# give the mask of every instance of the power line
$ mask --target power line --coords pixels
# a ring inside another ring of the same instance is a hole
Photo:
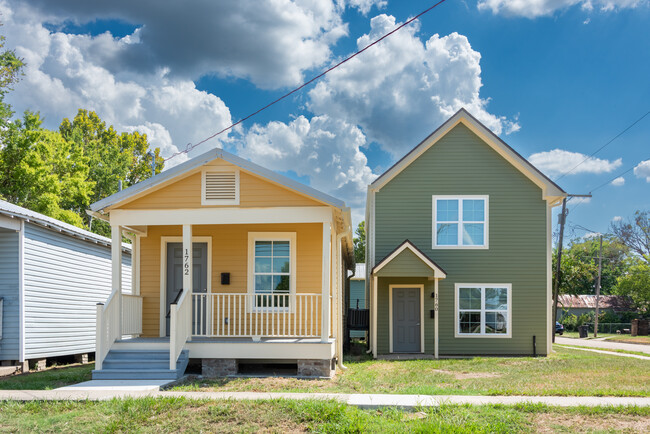
[[[601,184],[590,191],[590,193],[592,193],[609,184],[616,179],[628,173],[638,166],[641,163],[645,161],[650,160],[650,156],[648,156],[648,158],[643,159],[626,170],[610,179],[606,182]],[[585,200],[583,199],[574,206],[573,208],[574,212],[576,208],[583,203],[584,203]]]
[[[564,173],[555,179],[554,181],[557,181],[570,173],[578,167],[593,157],[597,153],[599,152],[614,141],[621,136],[630,129],[643,119],[650,114],[650,110],[643,115],[610,140],[587,157],[567,172]]]
[[[259,109],[227,127],[198,142],[194,144],[188,143],[184,150],[176,152],[163,161],[167,161],[179,155],[187,153],[196,147],[229,130],[263,111],[289,96],[299,91],[310,84],[324,76],[330,72],[393,34],[446,1],[447,0],[441,0],[433,5],[397,27],[383,36],[334,65],[318,75],[305,82],[301,85]]]

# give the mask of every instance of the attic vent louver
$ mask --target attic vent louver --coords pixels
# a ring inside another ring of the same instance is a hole
[[[239,171],[206,171],[203,175],[202,202],[206,205],[220,205],[239,204]]]

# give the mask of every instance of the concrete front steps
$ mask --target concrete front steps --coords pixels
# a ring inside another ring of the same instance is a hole
[[[92,380],[130,380],[135,379],[146,380],[150,379],[163,380],[175,380],[181,377],[184,373],[189,361],[189,350],[183,350],[176,364],[176,369],[172,370],[169,369],[169,349],[138,349],[126,348],[120,347],[111,349],[105,359],[101,370],[92,370]]]

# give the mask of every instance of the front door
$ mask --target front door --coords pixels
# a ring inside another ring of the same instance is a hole
[[[416,353],[421,352],[421,323],[420,288],[393,288],[393,298],[392,302],[393,306],[393,352],[398,353]]]
[[[167,271],[166,294],[166,336],[169,336],[170,326],[170,305],[176,301],[183,286],[183,281],[182,270],[183,264],[182,243],[167,243]],[[199,243],[193,242],[193,293],[207,293],[207,267],[208,263],[207,258],[207,243]],[[205,324],[193,324],[193,330],[197,331],[205,328]],[[201,318],[205,319],[205,303],[202,303],[201,310],[203,310]],[[193,313],[197,312],[193,305]]]

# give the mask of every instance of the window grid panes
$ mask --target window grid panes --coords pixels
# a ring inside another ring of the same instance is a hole
[[[458,288],[457,297],[458,297],[457,304],[458,308],[457,317],[457,330],[459,335],[483,335],[488,336],[505,335],[509,335],[508,324],[509,306],[510,304],[508,287],[495,286],[467,286]]]
[[[257,307],[277,307],[284,308],[289,307],[289,301],[291,274],[291,248],[289,240],[256,240],[254,246],[255,250],[254,255],[254,281]]]
[[[434,228],[435,232],[435,246],[486,246],[486,199],[482,198],[435,198],[435,224]]]

